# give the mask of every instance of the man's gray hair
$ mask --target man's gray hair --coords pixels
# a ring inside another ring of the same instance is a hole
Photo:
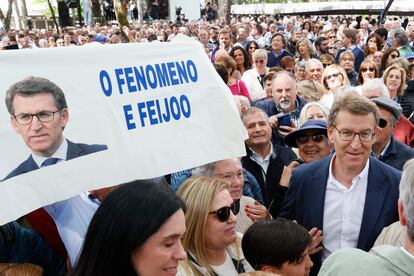
[[[192,176],[206,176],[210,177],[212,176],[217,162],[213,162],[194,168],[192,172]]]
[[[404,208],[404,212],[407,220],[407,233],[409,238],[411,242],[414,242],[414,159],[411,159],[405,163],[403,170],[399,188],[399,196],[401,201]]]
[[[28,97],[39,94],[51,94],[54,98],[57,109],[60,110],[67,108],[67,105],[64,93],[56,84],[46,78],[30,76],[30,77],[15,83],[9,87],[6,93],[5,101],[8,111],[10,115],[14,115],[13,101],[15,96],[19,95],[23,97]]]
[[[305,64],[305,70],[308,71],[309,66],[314,63],[317,63],[321,65],[319,66],[323,68],[323,65],[320,60],[319,60],[315,58],[312,58],[308,60]]]
[[[374,78],[365,82],[362,86],[362,95],[363,95],[368,92],[376,90],[375,91],[379,90],[378,91],[382,94],[380,95],[387,98],[391,97],[389,95],[389,91],[385,84],[384,84],[383,80],[378,78]]]
[[[399,46],[403,46],[407,44],[408,42],[408,37],[404,30],[398,30],[398,29],[393,31],[392,35],[394,39]]]
[[[301,68],[305,69],[306,65],[306,61],[302,60],[295,63],[295,70],[297,70],[297,68]]]
[[[268,119],[268,115],[262,109],[255,107],[250,107],[244,112],[241,118],[243,123],[245,123],[247,117],[252,114],[257,113],[262,113],[267,123]]]

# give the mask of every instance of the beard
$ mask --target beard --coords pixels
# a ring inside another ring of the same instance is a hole
[[[281,108],[284,110],[289,109],[291,106],[292,102],[289,100],[285,100],[283,101],[282,101],[279,103]]]

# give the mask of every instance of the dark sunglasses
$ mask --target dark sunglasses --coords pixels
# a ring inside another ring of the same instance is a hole
[[[398,55],[394,54],[390,55],[390,57],[394,59],[400,57]]]
[[[364,67],[366,68],[361,68],[361,71],[364,72],[370,71],[371,72],[375,72],[375,68],[371,67]]]
[[[335,36],[329,36],[329,39],[335,39],[337,37]]]
[[[258,49],[254,46],[250,46],[249,49]]]
[[[332,63],[327,63],[329,64],[325,63],[322,63],[324,68],[326,68],[328,66],[332,65]]]
[[[378,127],[383,128],[385,128],[387,126],[388,122],[384,119],[380,118],[379,120]]]
[[[263,60],[256,60],[253,62],[262,64],[266,61]]]
[[[330,46],[331,47],[327,48],[332,50],[335,49],[336,50],[338,48]]]
[[[325,136],[324,134],[318,134],[314,135],[307,136],[301,136],[296,139],[297,144],[302,144],[300,145],[306,144],[309,140],[310,138],[313,142],[318,143],[319,143],[323,141]]]
[[[342,74],[338,72],[339,73],[335,73],[330,75],[325,76],[325,80],[330,80],[331,78],[335,78],[341,75],[342,77]]]
[[[215,211],[210,212],[209,214],[217,214],[217,217],[220,222],[225,222],[229,219],[230,215],[230,211],[235,215],[237,215],[239,213],[240,207],[240,199],[236,199],[230,206],[225,206]]]

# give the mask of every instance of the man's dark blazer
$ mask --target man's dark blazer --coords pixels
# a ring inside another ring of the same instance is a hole
[[[43,208],[40,208],[27,215],[29,221],[32,225],[35,230],[47,241],[49,245],[53,248],[62,256],[66,256],[66,251],[58,233],[56,226],[53,220],[46,212]],[[67,155],[66,160],[74,159],[76,158],[108,149],[106,145],[91,145],[75,143],[71,142],[67,140],[68,144]],[[4,180],[11,178],[15,176],[30,172],[39,169],[38,165],[36,163],[30,154],[29,158],[22,162],[19,166],[6,176]]]
[[[68,145],[67,156],[66,160],[68,160],[94,153],[108,149],[106,145],[90,145],[84,144],[74,143],[68,140],[67,139]],[[31,154],[26,160],[22,162],[19,166],[6,176],[3,180],[5,180],[13,177],[19,175],[35,170],[40,168],[33,159]]]
[[[401,176],[401,172],[385,164],[371,156],[368,177],[368,183],[361,227],[357,244],[357,248],[367,251],[372,247],[376,239],[383,229],[385,227],[398,220],[398,214],[397,205],[399,194],[399,183]],[[279,216],[294,220],[309,230],[314,226],[323,231],[323,223],[325,196],[326,189],[329,172],[329,167],[332,156],[332,154],[322,159],[307,164],[303,164],[294,170],[281,212]],[[311,274],[314,275],[319,271],[321,263],[321,251],[320,253],[311,255],[314,266]]]
[[[379,157],[379,160],[397,169],[402,171],[405,162],[412,158],[414,158],[414,149],[413,149],[406,145],[396,140],[395,140],[393,136],[391,136],[390,144],[384,154]]]

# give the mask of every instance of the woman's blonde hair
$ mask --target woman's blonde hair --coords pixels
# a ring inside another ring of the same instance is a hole
[[[310,107],[315,106],[319,107],[326,119],[327,122],[329,115],[327,111],[322,105],[315,101],[311,101],[304,105],[300,113],[299,120],[299,126],[303,125],[307,120],[306,121],[306,116],[307,112]]]
[[[326,77],[328,76],[328,72],[332,69],[334,69],[338,70],[341,74],[343,78],[341,87],[342,86],[350,86],[350,83],[346,73],[342,66],[336,64],[332,64],[332,65],[327,66],[323,71],[321,78],[321,81],[324,86],[328,91],[329,89],[329,88],[326,81]]]
[[[43,268],[37,265],[27,263],[23,264],[2,263],[0,263],[0,276],[13,276],[17,275],[22,276],[42,276],[44,272]]]
[[[386,68],[386,69],[384,72],[382,78],[385,85],[386,83],[386,79],[388,76],[391,70],[399,70],[401,74],[401,84],[397,92],[397,96],[403,96],[407,87],[406,80],[406,73],[404,69],[398,65],[394,64],[393,64]]]
[[[206,242],[205,230],[209,214],[216,198],[220,192],[228,188],[228,184],[221,180],[209,177],[200,176],[202,177],[192,177],[183,183],[177,192],[177,195],[182,198],[186,205],[186,224],[187,230],[183,237],[182,242],[185,251],[195,257],[199,265],[207,270],[210,276],[214,274],[212,268],[207,261]],[[191,270],[196,275],[202,275],[193,265],[191,261],[187,259],[183,263],[185,270]]]

